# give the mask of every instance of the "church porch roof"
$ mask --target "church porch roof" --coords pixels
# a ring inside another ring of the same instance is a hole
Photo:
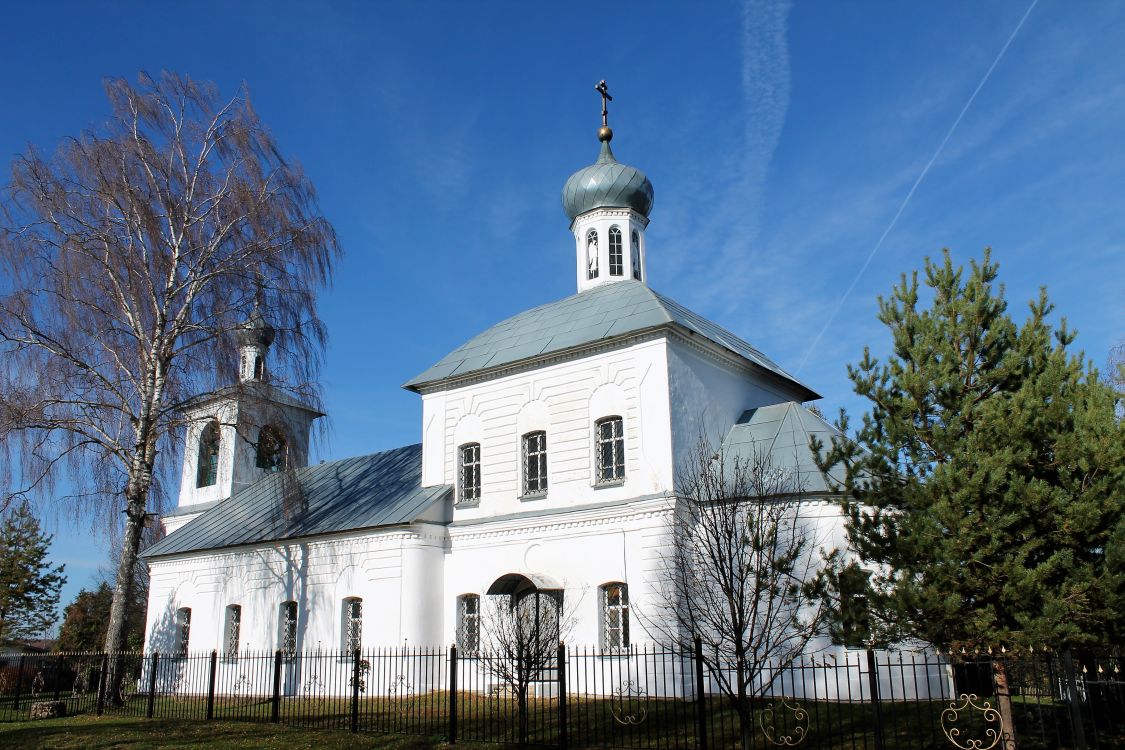
[[[790,473],[801,494],[825,494],[836,492],[845,479],[842,466],[834,467],[827,481],[815,462],[815,456],[809,446],[811,437],[815,435],[824,446],[824,451],[831,448],[833,438],[842,435],[836,428],[800,404],[791,401],[749,410],[743,413],[736,424],[729,430],[722,443],[722,454],[728,462],[738,459],[746,461],[760,455],[768,456],[771,467]]]
[[[148,559],[177,554],[409,523],[415,521],[436,502],[446,499],[452,490],[449,486],[421,487],[421,444],[415,444],[378,453],[304,467],[290,473],[282,472],[266,477],[218,504],[155,544],[142,554]]]

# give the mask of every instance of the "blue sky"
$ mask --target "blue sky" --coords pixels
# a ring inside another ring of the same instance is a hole
[[[592,86],[605,77],[614,96],[610,115],[617,158],[647,171],[657,195],[647,238],[651,286],[745,337],[822,394],[824,412],[863,410],[846,379],[845,365],[860,358],[864,344],[885,352],[888,337],[875,318],[875,297],[944,246],[964,262],[991,245],[1016,316],[1042,284],[1079,335],[1077,345],[1100,367],[1125,332],[1125,4],[1039,0],[845,301],[843,295],[1029,6],[1029,2],[824,2],[795,3],[539,3],[51,2],[10,4],[1,12],[0,154],[7,158],[32,143],[44,149],[106,116],[101,78],[167,69],[216,82],[224,93],[246,81],[255,106],[289,156],[305,166],[346,249],[335,284],[320,304],[331,338],[323,380],[332,428],[316,459],[374,452],[420,440],[420,399],[398,386],[469,337],[509,315],[574,293],[573,247],[558,195],[568,174],[594,160],[600,102]],[[54,552],[70,572],[65,604],[106,556],[94,522],[46,516],[57,536]]]

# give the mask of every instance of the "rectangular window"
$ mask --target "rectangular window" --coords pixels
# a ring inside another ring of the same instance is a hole
[[[630,643],[628,586],[623,583],[611,583],[602,587],[603,622],[603,650],[607,652],[618,652],[629,648]]]
[[[280,642],[279,647],[285,656],[290,657],[295,656],[297,645],[298,612],[297,603],[289,600],[281,605]]]
[[[459,502],[470,503],[478,501],[480,497],[481,487],[480,460],[480,443],[470,443],[459,447]]]
[[[474,655],[479,652],[480,642],[480,597],[475,594],[468,594],[458,597],[457,645],[464,655]]]
[[[343,620],[344,649],[348,652],[353,652],[361,648],[362,644],[362,599],[354,597],[344,599]]]
[[[177,638],[175,648],[176,654],[180,656],[187,656],[189,647],[191,619],[191,608],[179,608],[176,612],[176,632]]]
[[[595,425],[596,439],[596,483],[617,482],[623,480],[625,475],[623,421],[621,417],[610,417],[599,420]]]
[[[523,481],[523,495],[529,495],[544,494],[547,490],[547,455],[546,432],[538,431],[523,435],[524,476]]]
[[[240,605],[229,605],[226,609],[226,615],[224,641],[224,654],[226,658],[231,659],[237,658],[239,651],[241,616],[241,609]]]

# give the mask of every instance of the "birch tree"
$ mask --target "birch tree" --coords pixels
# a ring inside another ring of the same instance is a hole
[[[99,511],[107,529],[122,523],[121,548],[104,648],[121,650],[141,534],[160,496],[161,478],[174,459],[186,405],[192,397],[237,382],[236,332],[257,307],[276,330],[271,385],[316,405],[316,379],[326,334],[316,311],[317,294],[329,281],[339,250],[334,230],[319,210],[314,188],[297,164],[286,159],[252,107],[245,86],[231,99],[222,99],[214,86],[169,72],[155,78],[142,74],[136,84],[117,78],[104,83],[111,111],[107,122],[64,141],[49,157],[32,148],[15,159],[4,204],[6,227],[0,235],[0,363],[0,470],[7,500],[49,491],[57,484]]]

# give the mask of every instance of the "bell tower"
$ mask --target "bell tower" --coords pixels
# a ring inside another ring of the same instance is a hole
[[[239,349],[239,383],[195,398],[185,410],[186,427],[180,492],[176,509],[164,515],[163,521],[168,532],[175,530],[209,508],[270,474],[307,465],[311,424],[323,414],[269,383],[268,357],[276,332],[256,306],[249,318],[234,331]]]
[[[574,173],[564,185],[562,200],[564,209],[571,220],[571,228],[576,244],[576,279],[579,292],[607,284],[626,280],[647,281],[644,235],[654,198],[653,186],[642,170],[617,162],[610,145],[614,133],[608,125],[608,102],[613,100],[603,79],[595,88],[602,96],[602,125],[598,131],[600,150],[595,163]]]

